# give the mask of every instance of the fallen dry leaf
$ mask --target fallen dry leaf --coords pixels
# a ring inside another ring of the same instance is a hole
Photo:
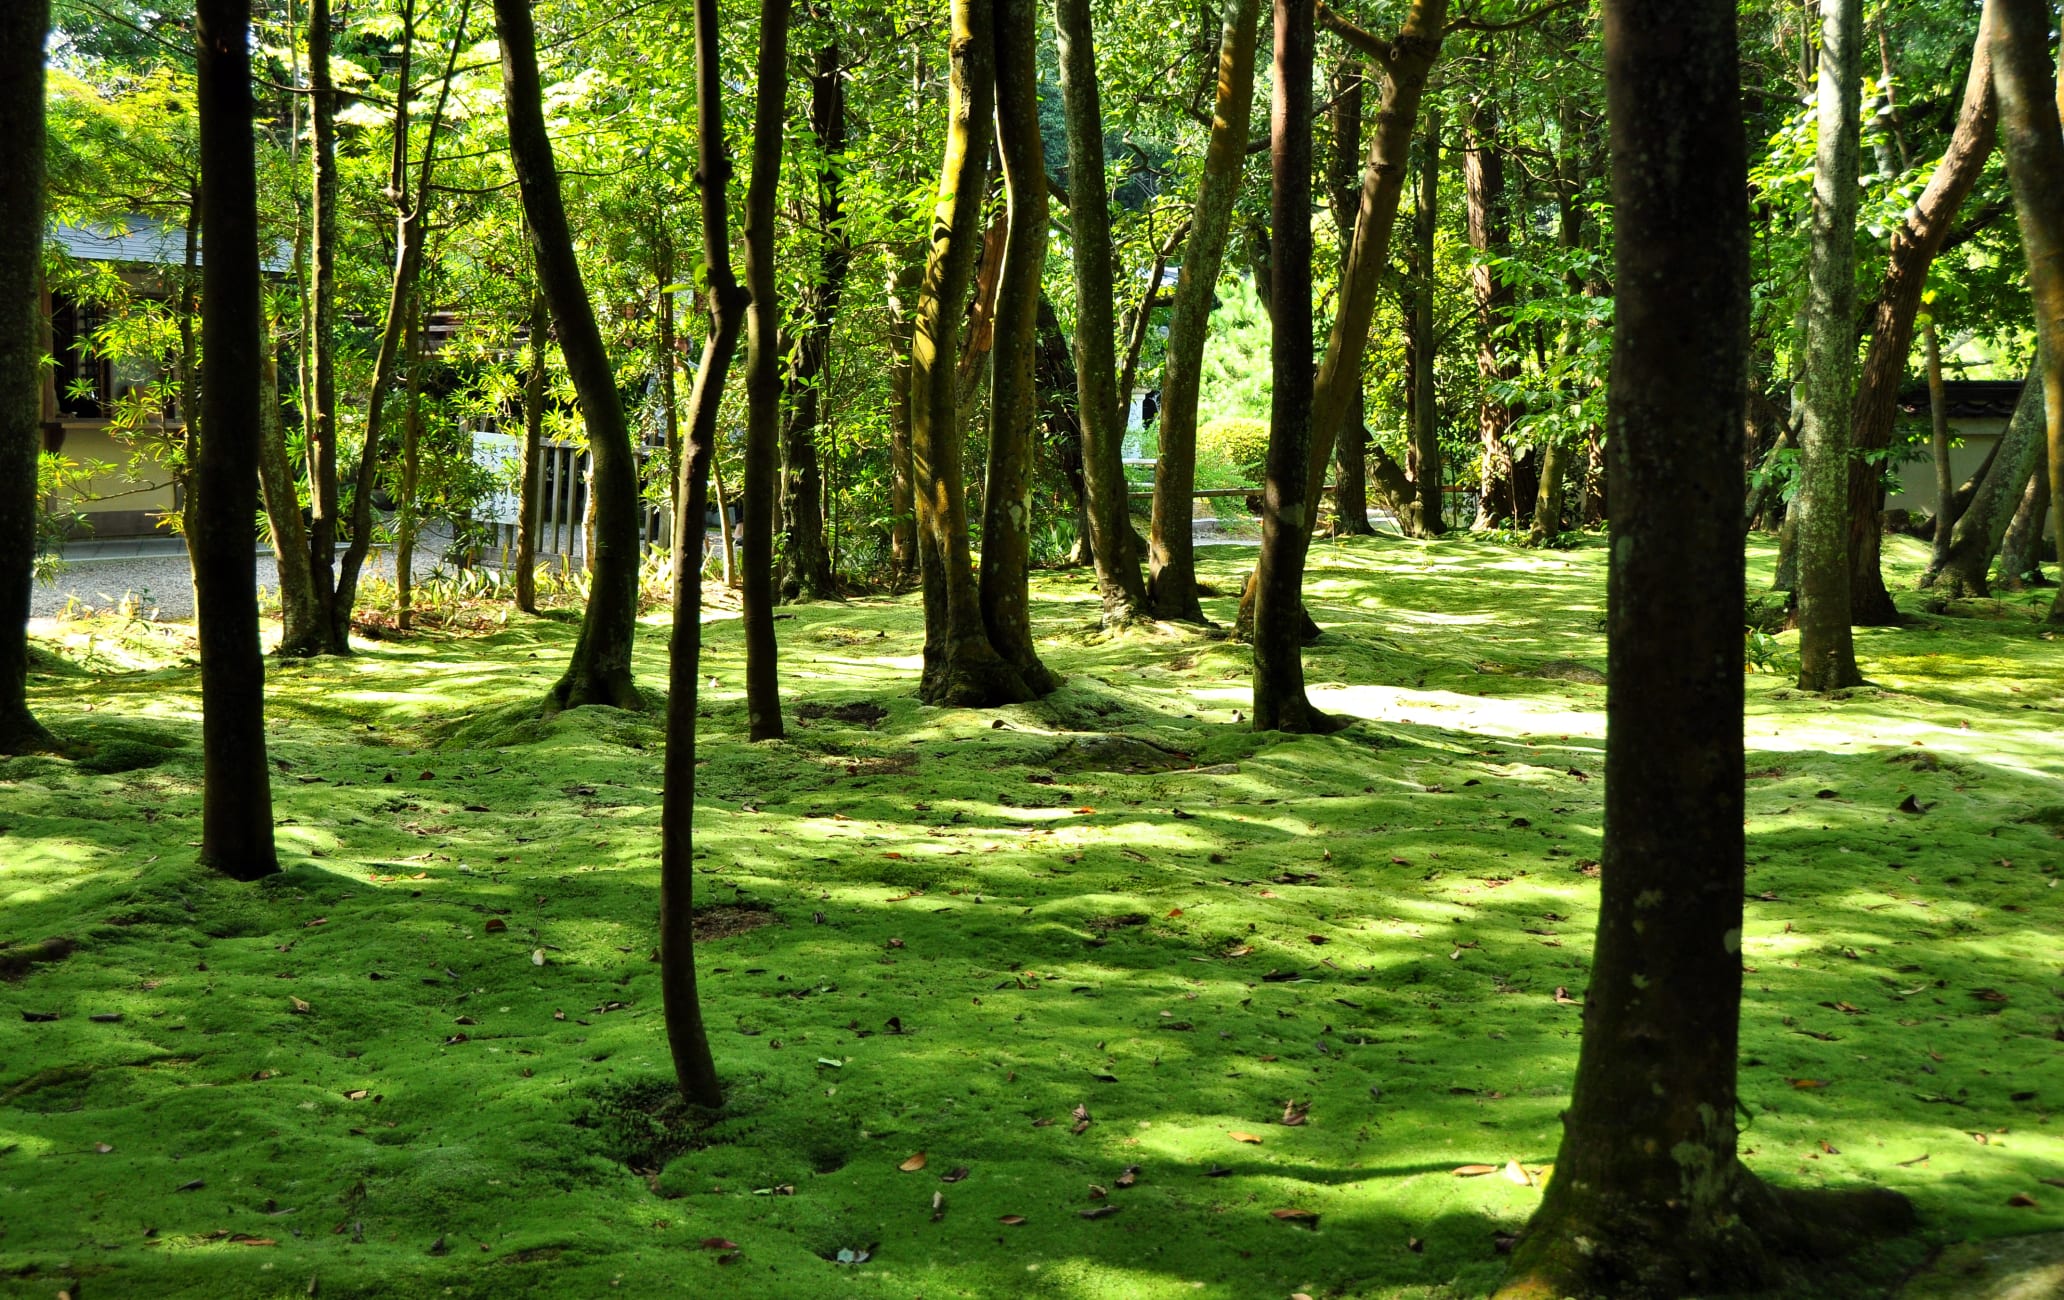
[[[1509,1160],[1501,1171],[1501,1175],[1508,1181],[1522,1187],[1533,1185],[1533,1177],[1515,1160]]]
[[[1306,1123],[1310,1102],[1303,1102],[1290,1101],[1285,1103],[1285,1108],[1280,1122],[1286,1126],[1299,1126]]]
[[[1486,1164],[1471,1164],[1455,1168],[1452,1172],[1456,1177],[1473,1177],[1493,1174],[1499,1172],[1499,1166]]]
[[[312,1009],[310,1003],[298,997],[290,995],[291,1012],[298,1014],[309,1014]]]
[[[716,1251],[728,1251],[740,1249],[736,1243],[722,1237],[709,1237],[701,1240],[700,1244],[701,1248]]]
[[[1237,1142],[1260,1145],[1263,1140],[1260,1136],[1238,1130],[1229,1130],[1226,1135]]]
[[[497,917],[488,919],[483,926],[485,933],[500,933],[507,930],[507,923],[504,919]]]
[[[1227,951],[1225,955],[1229,958],[1237,958],[1253,954],[1254,948],[1250,945],[1241,944]]]
[[[941,1176],[941,1182],[950,1184],[962,1181],[968,1176],[969,1172],[968,1168],[964,1166],[958,1166]]]
[[[1008,1226],[1020,1226],[1028,1222],[1024,1215],[1013,1214],[1007,1214],[999,1217],[999,1223]]]
[[[1304,1222],[1308,1223],[1317,1221],[1319,1217],[1318,1213],[1306,1209],[1296,1208],[1279,1208],[1270,1211],[1271,1217],[1281,1221]]]
[[[2026,1193],[2015,1193],[2007,1199],[2007,1205],[2018,1208],[2040,1208],[2034,1197]]]
[[[1122,1208],[1114,1204],[1105,1203],[1094,1207],[1078,1211],[1078,1216],[1085,1219],[1097,1219],[1109,1216],[1118,1212]]]
[[[900,1163],[898,1169],[904,1172],[915,1172],[923,1169],[927,1162],[927,1154],[923,1151],[919,1151]]]
[[[1795,1089],[1807,1090],[1824,1088],[1829,1086],[1827,1081],[1808,1078],[1794,1078],[1788,1077],[1784,1080]]]

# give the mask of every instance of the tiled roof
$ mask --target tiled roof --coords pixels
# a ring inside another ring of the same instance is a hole
[[[54,225],[49,239],[72,257],[80,260],[175,266],[183,265],[185,258],[185,228],[150,217],[134,214],[114,221]],[[281,274],[289,269],[290,249],[276,245],[270,257],[262,260],[263,270]],[[196,265],[202,264],[201,244],[197,241]]]

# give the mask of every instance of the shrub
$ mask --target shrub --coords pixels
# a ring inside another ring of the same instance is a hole
[[[1196,437],[1199,466],[1214,462],[1230,467],[1242,475],[1248,484],[1262,483],[1268,447],[1269,429],[1267,420],[1247,417],[1219,417],[1199,426]]]

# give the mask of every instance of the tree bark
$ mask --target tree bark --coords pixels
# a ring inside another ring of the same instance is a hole
[[[586,424],[592,466],[595,527],[590,595],[571,662],[548,696],[547,711],[597,704],[636,710],[643,705],[632,674],[631,654],[637,616],[640,522],[635,455],[612,368],[599,333],[574,250],[543,115],[533,27],[528,0],[494,0],[510,143],[525,215],[533,234],[539,278]]]
[[[1115,346],[1115,286],[1101,108],[1089,0],[1055,0],[1055,15],[1069,172],[1071,235],[1077,302],[1074,344],[1083,444],[1083,472],[1095,566],[1106,626],[1126,623],[1145,609],[1146,589],[1131,542],[1130,518],[1122,459],[1130,395],[1117,390],[1118,373]]]
[[[1708,1294],[1763,1282],[1772,1249],[1821,1236],[1851,1215],[1841,1196],[1794,1208],[1750,1174],[1737,1159],[1737,1075],[1744,881],[1742,564],[1739,513],[1749,303],[1747,183],[1733,0],[1606,0],[1605,43],[1616,232],[1616,340],[1608,410],[1611,489],[1606,799],[1600,917],[1575,1084],[1553,1180],[1514,1253],[1500,1298]],[[1857,1199],[1889,1220],[1911,1221],[1903,1199],[1875,1191]]]
[[[43,326],[40,285],[44,231],[45,113],[45,46],[49,25],[49,0],[25,0],[0,7],[0,171],[12,179],[0,188],[0,755],[54,749],[56,740],[31,713],[26,696],[29,653],[26,633],[33,593],[38,511],[37,466],[43,443]]]
[[[293,468],[286,446],[280,418],[277,355],[268,341],[261,335],[262,362],[260,367],[258,472],[278,577],[282,616],[282,639],[277,652],[283,657],[304,657],[321,653],[328,637],[317,600],[310,553]]]
[[[1039,659],[1032,637],[1029,602],[1029,555],[1034,471],[1034,425],[1038,416],[1037,323],[1048,237],[1047,176],[1039,122],[1037,0],[995,0],[996,142],[1006,189],[1008,226],[996,294],[989,446],[985,479],[983,547],[979,580],[980,610],[991,645],[1015,670],[1034,695],[1048,694],[1060,683]],[[1116,487],[1120,523],[1126,521],[1122,471]],[[1138,569],[1134,561],[1129,566],[1136,588]]]
[[[1301,597],[1302,576],[1317,496],[1307,478],[1313,452],[1314,356],[1311,229],[1312,97],[1315,0],[1274,0],[1270,163],[1272,244],[1271,415],[1263,497],[1261,557],[1253,579],[1253,728],[1307,733],[1334,730],[1346,723],[1317,711],[1306,696],[1301,654],[1305,617]]]
[[[1425,111],[1416,188],[1412,255],[1413,279],[1411,324],[1407,349],[1411,380],[1410,405],[1410,473],[1415,491],[1410,536],[1434,536],[1442,532],[1441,490],[1442,476],[1434,366],[1437,352],[1435,301],[1437,286],[1435,251],[1438,211],[1438,181],[1442,116],[1437,106]]]
[[[924,264],[921,246],[915,246],[897,258],[888,284],[889,340],[892,351],[890,374],[890,477],[891,521],[890,526],[891,586],[900,588],[909,582],[918,568],[918,547],[911,451],[913,417],[912,346]]]
[[[203,274],[202,341],[209,373],[201,394],[201,438],[195,475],[200,508],[186,520],[194,563],[203,717],[204,792],[200,862],[241,881],[255,880],[278,871],[264,733],[264,668],[257,616],[253,534],[261,428],[259,377],[263,354],[256,179],[249,52],[250,0],[199,0],[196,15],[201,218],[209,237]]]
[[[1569,453],[1560,439],[1550,438],[1542,444],[1538,494],[1532,509],[1527,544],[1533,547],[1545,547],[1561,529],[1564,467]]]
[[[1148,593],[1152,615],[1165,620],[1204,623],[1194,569],[1195,442],[1205,342],[1244,166],[1251,121],[1259,0],[1228,0],[1224,6],[1213,117],[1186,248],[1172,302],[1163,368],[1158,459],[1150,524]]]
[[[534,289],[530,308],[523,391],[524,430],[520,461],[516,558],[516,605],[521,612],[537,614],[536,590],[537,540],[541,517],[543,437],[542,432],[546,382],[545,350],[549,323],[548,308],[541,289]]]
[[[1800,487],[1792,506],[1798,549],[1799,688],[1827,692],[1861,683],[1852,640],[1848,537],[1849,433],[1854,398],[1855,236],[1860,158],[1861,0],[1822,0],[1817,99],[1817,137],[1799,421],[1801,452]]]
[[[1334,221],[1340,261],[1344,266],[1351,250],[1358,195],[1357,175],[1362,149],[1362,125],[1366,80],[1359,62],[1350,54],[1344,54],[1336,65],[1332,80],[1330,123],[1333,148],[1328,199]],[[1335,452],[1334,536],[1369,535],[1374,532],[1368,521],[1366,391],[1359,385]]]
[[[1951,466],[1947,409],[1938,336],[1932,316],[1921,324],[1925,371],[1929,399],[1931,432],[1930,445],[1936,490],[1936,502],[1933,521],[1933,549],[1938,556],[1947,550],[1958,511],[1954,509],[1955,484]]]
[[[1521,366],[1510,344],[1508,332],[1515,299],[1515,290],[1501,279],[1487,260],[1508,256],[1511,223],[1502,156],[1495,143],[1495,107],[1480,102],[1471,114],[1463,163],[1467,236],[1476,260],[1470,272],[1477,319],[1478,370],[1482,393],[1478,407],[1478,432],[1482,451],[1478,506],[1472,529],[1478,532],[1495,527],[1502,521],[1518,522],[1520,497],[1515,452],[1506,439],[1514,412],[1492,389],[1517,377]]]
[[[413,559],[419,524],[417,503],[420,469],[422,350],[421,334],[423,311],[420,295],[416,300],[405,327],[404,355],[406,360],[401,476],[397,498],[396,541],[396,596],[398,628],[405,631],[413,628]]]
[[[844,220],[842,183],[837,159],[846,149],[846,108],[840,48],[835,39],[815,51],[811,76],[811,125],[820,159],[817,182],[818,262],[815,281],[805,290],[809,322],[796,348],[797,359],[791,374],[793,401],[784,440],[783,514],[786,521],[785,566],[782,594],[784,600],[816,600],[835,594],[835,581],[826,544],[823,482],[816,439],[825,417],[832,335],[852,257]]]
[[[2048,61],[2049,8],[2039,0],[1992,0],[1990,46],[1995,69],[2000,125],[2035,310],[2045,412],[2046,448],[2053,522],[2060,558],[2064,556],[2064,497],[2064,128],[2060,128],[2057,84]],[[2064,582],[2060,584],[2047,621],[2064,625]]]
[[[1930,265],[1946,239],[1956,213],[1977,182],[1994,146],[1998,111],[1993,80],[1994,53],[1987,36],[1994,19],[1990,3],[1982,13],[1960,111],[1948,147],[1930,181],[1891,238],[1886,267],[1871,315],[1871,338],[1857,391],[1849,442],[1852,456],[1847,475],[1850,621],[1864,626],[1897,623],[1899,616],[1884,583],[1880,562],[1884,494],[1879,467],[1861,458],[1890,446],[1900,389],[1905,382],[1914,326]]]
[[[2040,572],[2044,537],[2043,528],[2045,517],[2052,504],[2050,481],[2045,457],[2031,475],[2002,541],[1999,566],[2001,587],[2008,590],[2022,590],[2041,582]]]
[[[985,707],[1031,699],[1033,692],[989,640],[973,575],[963,474],[964,440],[958,397],[961,315],[970,293],[974,258],[981,238],[991,125],[995,101],[993,0],[952,0],[949,95],[946,145],[927,261],[919,293],[912,348],[912,463],[918,549],[923,582],[926,632],[920,695],[926,702],[959,707]]]
[[[332,42],[330,0],[309,0],[307,38],[310,70],[313,282],[309,310],[310,404],[304,414],[306,450],[311,501],[307,535],[313,598],[320,627],[319,649],[307,653],[349,654],[349,610],[340,618],[337,611],[337,526],[339,511],[334,326],[337,235],[338,175],[336,160],[336,92],[330,68]]]
[[[719,0],[695,0],[694,16],[697,117],[697,185],[700,192],[704,259],[711,326],[690,396],[686,453],[679,462],[671,566],[672,609],[666,751],[663,761],[662,855],[659,912],[662,994],[670,1050],[679,1090],[688,1103],[714,1108],[724,1101],[700,1009],[693,941],[693,830],[701,625],[701,576],[708,488],[711,479],[722,390],[744,326],[749,299],[731,268],[726,188],[733,171],[723,132]],[[720,525],[728,535],[728,520],[720,515]]]
[[[2009,528],[2025,498],[2025,490],[2032,477],[2042,471],[2047,430],[2046,406],[2041,376],[2041,360],[2024,384],[2011,419],[1978,479],[1963,510],[1958,513],[1946,547],[1937,547],[1919,585],[1939,589],[1950,598],[1990,595],[1988,577]]]

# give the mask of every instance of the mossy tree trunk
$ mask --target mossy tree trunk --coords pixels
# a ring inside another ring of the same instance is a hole
[[[525,613],[537,614],[536,579],[537,539],[541,521],[543,433],[543,411],[546,393],[545,351],[550,318],[542,289],[533,290],[524,358],[523,412],[524,430],[521,448],[515,568],[516,606]]]
[[[1999,106],[1999,119],[2035,310],[2045,411],[2046,451],[2053,522],[2060,558],[2064,558],[2064,457],[2064,128],[2060,128],[2057,84],[2048,61],[2049,7],[2038,0],[1991,0],[1991,47]],[[2060,584],[2047,621],[2064,624],[2064,582]]]
[[[1768,1282],[1774,1251],[1876,1210],[1896,1221],[1905,1202],[1840,1202],[1791,1211],[1737,1159],[1737,1072],[1744,876],[1742,570],[1739,511],[1749,299],[1746,165],[1732,0],[1607,0],[1605,25],[1616,222],[1617,323],[1608,416],[1612,486],[1607,775],[1600,918],[1575,1084],[1553,1180],[1518,1246],[1500,1296],[1512,1300],[1591,1295],[1672,1297]]]
[[[44,231],[45,108],[45,43],[49,27],[49,0],[23,0],[0,7],[0,171],[12,179],[0,189],[0,755],[51,749],[56,742],[30,711],[25,695],[28,664],[27,626],[33,592],[38,510],[37,463],[42,446],[44,346],[40,273]]]
[[[196,11],[198,112],[202,218],[209,240],[203,274],[202,340],[208,373],[201,394],[201,435],[195,472],[198,507],[186,520],[194,566],[203,715],[204,792],[200,862],[239,880],[250,881],[277,872],[264,727],[264,667],[259,638],[252,522],[257,509],[262,345],[256,170],[252,125],[249,0],[200,0]]]
[[[1855,237],[1860,154],[1861,0],[1823,0],[1817,95],[1817,147],[1814,174],[1800,411],[1800,483],[1793,505],[1798,552],[1799,688],[1824,693],[1860,683],[1851,630],[1849,528],[1850,424],[1854,399]]]
[[[964,488],[964,437],[959,400],[960,323],[972,286],[974,260],[980,243],[995,89],[993,0],[952,0],[950,42],[951,65],[946,143],[928,256],[919,292],[912,347],[912,473],[926,628],[920,696],[928,702],[970,708],[1030,700],[1033,692],[990,642],[973,573]]]
[[[2039,582],[2044,537],[2044,520],[2052,505],[2051,484],[2046,460],[2031,473],[2017,508],[2002,540],[1999,563],[2000,585],[2007,590],[2021,590]]]
[[[730,261],[727,186],[733,172],[722,123],[723,84],[719,48],[721,25],[717,0],[696,0],[694,11],[696,97],[698,106],[697,159],[710,330],[690,395],[684,455],[679,459],[671,567],[672,609],[665,753],[659,917],[662,993],[670,1051],[680,1092],[690,1104],[717,1107],[724,1100],[700,1009],[693,937],[693,827],[701,623],[701,573],[706,513],[722,391],[745,324],[749,296],[737,280]],[[766,0],[785,8],[789,0]]]
[[[1937,589],[1949,597],[1990,595],[1989,576],[1995,558],[2001,556],[2004,539],[2024,500],[2029,480],[2042,471],[2047,430],[2041,359],[2025,383],[2011,418],[1950,532],[1946,547],[1938,545],[1921,580],[1921,587]]]
[[[1033,479],[1035,473],[1033,432],[1039,405],[1036,377],[1038,313],[1048,238],[1047,176],[1039,121],[1037,0],[995,0],[996,136],[1007,201],[1008,225],[997,285],[991,367],[990,431],[984,495],[984,543],[979,579],[981,613],[992,647],[1012,666],[1033,695],[1047,695],[1059,682],[1040,661],[1032,639],[1029,596],[1029,561]],[[1117,487],[1121,524],[1124,504],[1122,472]],[[1138,587],[1138,566],[1130,563],[1134,589]]]
[[[630,709],[643,707],[630,666],[636,624],[640,534],[636,463],[629,431],[610,360],[601,340],[574,250],[542,110],[533,25],[528,0],[494,0],[511,151],[526,219],[532,232],[538,275],[587,427],[595,508],[594,544],[589,557],[592,579],[588,603],[570,663],[549,694],[547,708],[553,710],[598,704]]]
[[[1208,326],[1245,166],[1253,97],[1259,0],[1227,0],[1222,16],[1213,116],[1187,243],[1172,301],[1162,379],[1158,459],[1150,523],[1148,593],[1151,611],[1158,619],[1204,623],[1194,569],[1195,440]]]
[[[826,388],[830,374],[831,340],[852,259],[845,223],[839,157],[846,149],[846,105],[840,47],[835,38],[815,51],[812,62],[810,120],[819,160],[816,182],[818,259],[815,278],[805,291],[808,322],[796,346],[796,361],[791,373],[793,400],[783,439],[782,511],[785,522],[783,600],[815,600],[834,594],[835,582],[826,541],[823,478],[816,438],[827,413]]]
[[[1106,625],[1124,623],[1143,611],[1146,601],[1145,584],[1130,539],[1131,529],[1122,459],[1130,394],[1119,390],[1115,336],[1115,284],[1103,123],[1089,0],[1055,0],[1055,20],[1068,157],[1073,264],[1077,304],[1074,344],[1083,444],[1082,465],[1093,556]]]
[[[740,556],[749,738],[754,741],[779,739],[785,734],[780,707],[774,622],[775,584],[773,545],[779,477],[782,335],[775,269],[776,220],[788,78],[788,34],[792,7],[788,0],[761,0],[755,75],[755,107],[744,226],[744,280],[750,299],[746,319],[745,393],[747,410],[741,502],[743,532]]]

